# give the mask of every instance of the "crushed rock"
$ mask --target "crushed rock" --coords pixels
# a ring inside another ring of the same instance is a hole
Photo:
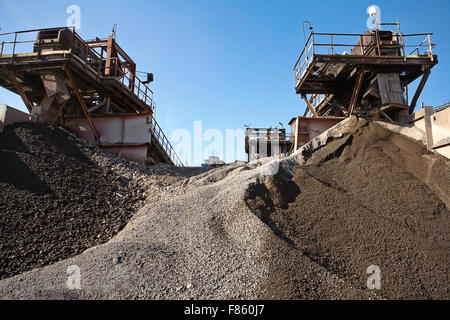
[[[183,178],[150,191],[143,206],[132,218],[124,229],[108,242],[91,248],[74,257],[0,281],[0,298],[45,299],[387,299],[448,299],[449,218],[445,195],[448,186],[449,162],[440,156],[428,153],[422,145],[382,130],[374,124],[352,118],[309,144],[292,156],[283,159],[271,158],[248,164],[235,164],[201,173],[183,175],[184,169],[176,169]],[[382,271],[382,290],[367,290],[367,267],[377,263]],[[66,287],[67,267],[78,265],[81,271],[81,290],[70,290]],[[441,174],[440,179],[430,179],[430,172]],[[137,174],[133,169],[122,174]]]

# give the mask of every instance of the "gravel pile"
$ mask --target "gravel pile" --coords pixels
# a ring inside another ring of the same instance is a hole
[[[180,179],[175,169],[165,165],[142,167],[98,150],[95,143],[77,139],[76,136],[63,129],[39,124],[24,123],[6,127],[4,132],[0,136],[0,262],[0,279],[10,277],[20,273],[74,256],[93,246],[106,242],[123,229],[137,209],[143,206],[144,201],[153,188],[155,190]]]
[[[449,277],[450,245],[450,212],[445,202],[450,192],[450,161],[427,152],[423,146],[374,124],[365,123],[350,135],[332,142],[316,153],[302,166],[295,166],[292,171],[292,179],[282,180],[282,175],[272,176],[250,193],[247,202],[255,213],[264,215],[266,223],[275,230],[280,240],[266,242],[266,250],[274,252],[271,261],[271,276],[264,289],[264,298],[277,299],[324,299],[349,298],[362,299],[367,297],[367,268],[372,265],[379,266],[381,273],[381,288],[372,292],[377,298],[390,299],[448,299],[450,295]],[[348,287],[336,290],[314,274],[323,270]],[[262,199],[268,199],[262,211],[256,204]],[[281,188],[291,189],[292,195]],[[285,201],[278,200],[282,194]]]
[[[148,184],[145,205],[131,219],[123,230],[109,241],[66,260],[0,281],[0,298],[53,299],[272,299],[345,299],[424,298],[449,299],[448,267],[449,255],[449,162],[438,155],[427,153],[423,146],[384,129],[376,124],[352,118],[344,123],[335,135],[329,137],[325,146],[318,148],[321,143],[318,139],[289,158],[264,160],[260,163],[230,165],[205,172],[194,172],[183,169],[165,185],[154,187],[157,182]],[[366,283],[369,276],[366,272],[369,265],[378,265],[381,270],[381,290],[368,290]],[[66,287],[69,266],[80,267],[81,290],[71,290]]]

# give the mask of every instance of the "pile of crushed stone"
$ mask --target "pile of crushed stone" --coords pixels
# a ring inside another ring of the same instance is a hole
[[[266,250],[273,252],[270,277],[264,288],[264,298],[277,299],[365,298],[367,292],[368,266],[377,265],[381,272],[381,289],[372,292],[376,297],[386,299],[449,299],[450,223],[448,204],[450,192],[450,161],[430,153],[421,145],[375,124],[365,123],[350,135],[329,143],[310,157],[304,165],[294,167],[291,178],[283,179],[282,173],[252,187],[247,198],[248,205],[272,228],[282,241],[266,242]],[[314,266],[319,266],[349,287],[339,292],[320,282],[319,277],[314,276]],[[283,189],[290,185],[291,195]],[[261,201],[267,205],[260,206]]]
[[[168,166],[142,167],[97,150],[94,143],[76,139],[76,136],[63,129],[40,124],[22,123],[6,127],[0,138],[0,279],[9,277],[77,255],[89,248],[107,241],[123,229],[137,209],[142,206],[151,185],[161,187],[179,180],[175,171]]]
[[[231,165],[183,178],[149,195],[143,208],[138,211],[123,230],[109,241],[66,260],[0,281],[0,298],[51,299],[449,299],[448,263],[450,251],[449,226],[450,164],[448,160],[428,152],[421,144],[387,130],[376,123],[351,118],[343,122],[337,134],[329,136],[328,143],[320,148],[306,146],[293,156],[283,159],[266,159],[259,163]],[[381,271],[381,290],[368,290],[367,285],[367,267],[377,264]],[[81,290],[71,290],[66,287],[68,266],[77,265],[81,273]]]

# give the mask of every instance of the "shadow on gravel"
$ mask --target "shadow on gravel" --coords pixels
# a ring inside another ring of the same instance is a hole
[[[264,223],[273,231],[276,236],[288,243],[291,247],[295,247],[294,241],[287,236],[282,230],[273,220],[270,215],[278,209],[288,209],[288,204],[295,201],[297,197],[301,192],[299,187],[292,181],[286,177],[282,169],[280,167],[280,172],[273,176],[266,177],[264,182],[258,181],[250,185],[245,194],[244,198],[247,206]]]
[[[274,209],[269,201],[270,223],[277,226],[279,232],[288,236],[297,245],[294,249],[270,239],[265,244],[270,253],[270,276],[262,291],[268,299],[419,299],[448,299],[449,291],[448,277],[450,214],[445,203],[450,193],[450,162],[441,156],[429,153],[422,144],[386,129],[375,122],[356,127],[349,135],[333,140],[312,154],[306,164],[292,167],[293,174],[292,182],[301,188],[301,192],[287,209]],[[382,275],[380,290],[372,291],[367,288],[368,268],[373,265],[379,266]],[[269,192],[262,187],[254,188],[253,194],[265,194],[275,199],[267,181],[263,181]]]
[[[31,123],[20,123],[5,127],[0,139],[0,280],[74,256],[94,246],[107,242],[124,228],[144,198],[142,189],[127,177],[118,175],[110,167],[98,165],[87,156],[80,147],[80,143],[64,131],[47,125]]]
[[[41,179],[18,157],[16,153],[0,150],[0,183],[10,184],[18,189],[28,191],[37,195],[53,194],[52,189]]]

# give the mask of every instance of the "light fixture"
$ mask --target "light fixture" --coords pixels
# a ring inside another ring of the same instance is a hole
[[[368,9],[368,13],[371,17],[375,17],[377,14],[377,7],[375,6],[370,6]]]
[[[154,78],[153,73],[147,73],[147,80],[142,82],[142,83],[146,85],[154,81]]]
[[[306,22],[309,26],[309,29],[312,33],[313,29],[313,27],[311,23],[310,22],[306,20],[307,21],[303,21],[303,32],[305,45],[306,47],[306,37],[305,28],[305,24]]]

